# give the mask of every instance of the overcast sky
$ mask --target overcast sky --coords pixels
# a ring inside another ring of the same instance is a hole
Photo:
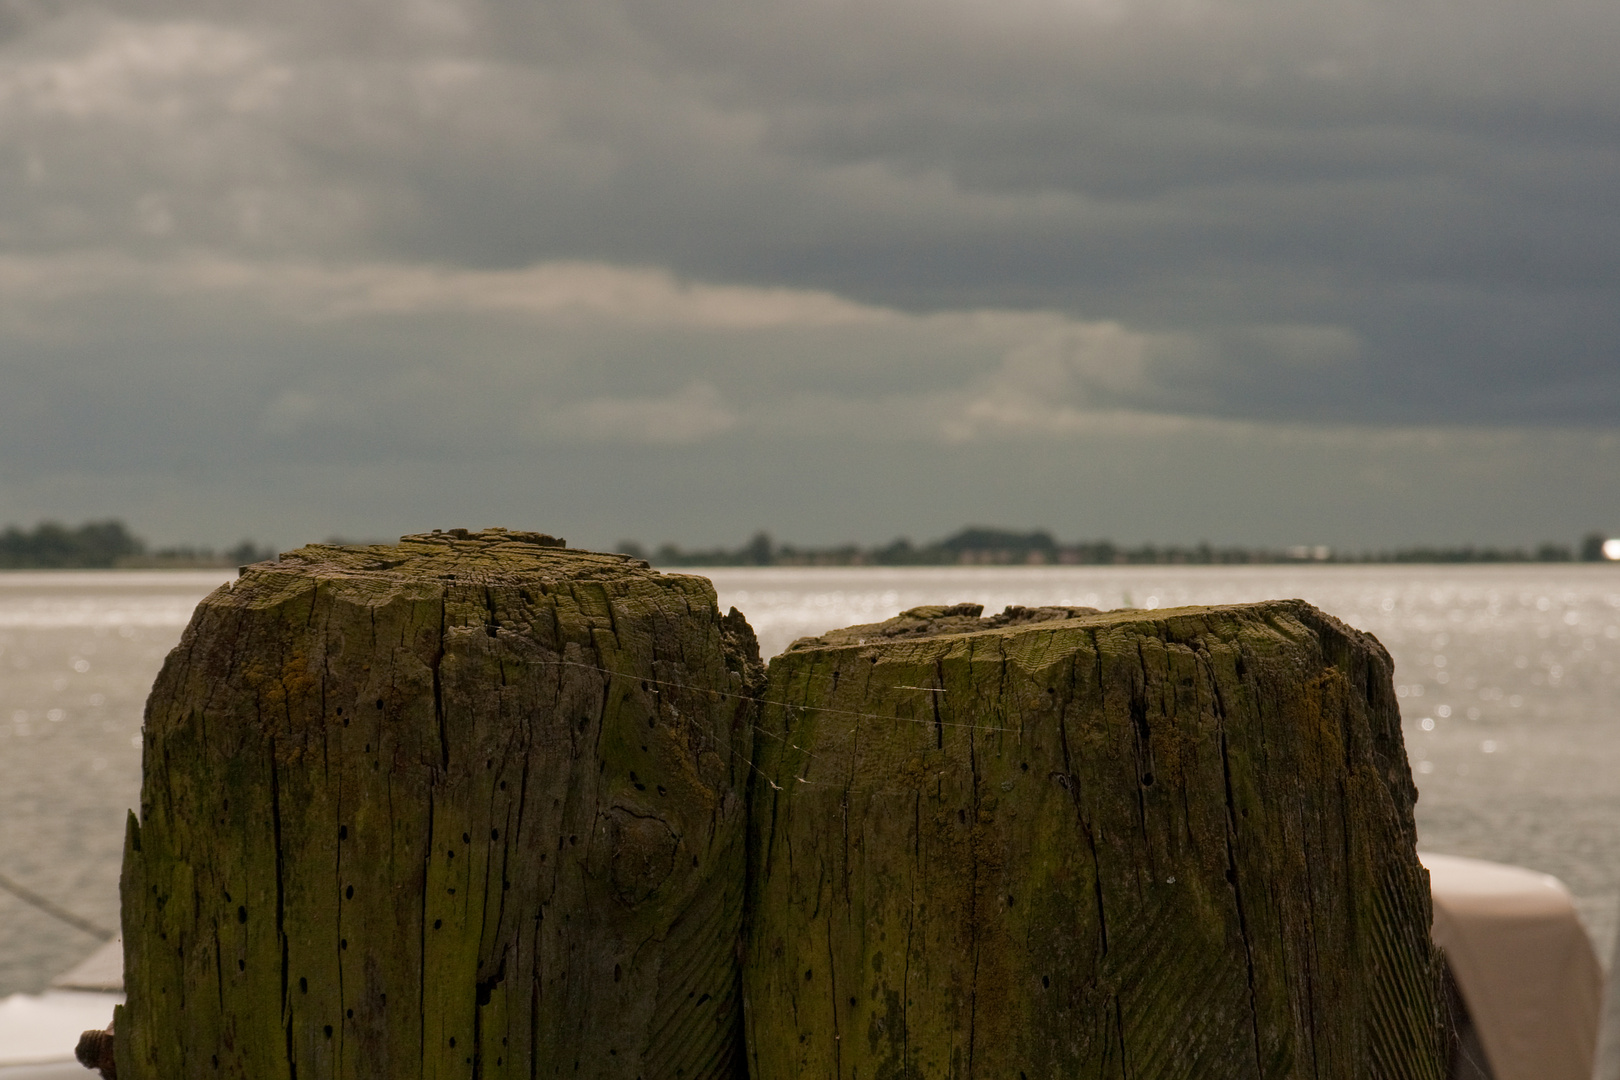
[[[1602,0],[818,0],[180,0],[0,0],[0,523],[120,516],[152,541],[275,542],[496,524],[556,531],[583,545],[738,542],[758,528],[804,543],[939,537],[968,522],[1051,529],[1064,538],[1278,544],[1525,543],[1620,527],[1620,5]]]

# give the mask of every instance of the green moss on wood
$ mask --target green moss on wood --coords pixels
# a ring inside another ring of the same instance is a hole
[[[233,1077],[694,1077],[729,1074],[738,1046],[737,950],[744,872],[743,833],[757,650],[741,616],[722,617],[708,581],[658,573],[625,558],[563,550],[545,537],[496,531],[406,537],[397,545],[356,548],[313,546],[252,568],[205,600],[163,669],[147,707],[141,816],[130,823],[123,884],[127,995],[117,1026],[119,1074],[127,1080]]]
[[[979,621],[977,609],[918,609],[892,621],[805,640],[772,662],[760,737],[750,843],[754,869],[745,982],[753,1080],[823,1077],[1439,1078],[1442,1067],[1426,878],[1414,855],[1413,799],[1386,652],[1375,642],[1300,602],[1152,612],[1015,612]]]

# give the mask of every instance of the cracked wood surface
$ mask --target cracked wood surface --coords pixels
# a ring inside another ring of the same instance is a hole
[[[751,1078],[1132,1078],[1440,1078],[1444,1072],[1427,878],[1416,857],[1412,787],[1387,654],[1379,644],[1300,601],[1146,612],[1018,611],[980,621],[976,606],[918,609],[889,622],[803,640],[772,662],[759,734],[750,828],[750,921],[743,985]]]
[[[739,1074],[738,942],[743,901],[745,793],[759,665],[754,637],[740,615],[721,616],[707,580],[656,573],[623,557],[574,552],[540,534],[451,531],[363,549],[312,546],[254,567],[204,600],[158,679],[147,708],[140,817],[129,820],[122,888],[128,1002],[117,1015],[117,1067],[123,1080],[468,1077],[724,1078]]]

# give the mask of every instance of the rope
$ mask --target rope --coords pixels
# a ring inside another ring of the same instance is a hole
[[[103,941],[111,940],[116,934],[59,906],[52,901],[4,875],[0,875],[0,888],[40,911],[86,934]]]

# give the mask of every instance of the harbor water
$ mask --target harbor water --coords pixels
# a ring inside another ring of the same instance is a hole
[[[1602,957],[1611,953],[1620,907],[1620,580],[1620,567],[1582,564],[1427,566],[763,568],[696,570],[714,580],[721,601],[746,613],[769,656],[799,636],[853,623],[876,621],[922,603],[978,602],[991,612],[1010,604],[1151,608],[1299,596],[1382,640],[1395,660],[1406,742],[1418,786],[1420,842],[1426,849],[1522,865],[1556,875],[1569,885]],[[118,878],[126,813],[138,799],[142,705],[153,678],[199,599],[233,574],[226,572],[0,572],[0,878],[72,913],[78,927],[0,887],[0,995],[36,990],[97,947],[89,927],[117,928]]]

